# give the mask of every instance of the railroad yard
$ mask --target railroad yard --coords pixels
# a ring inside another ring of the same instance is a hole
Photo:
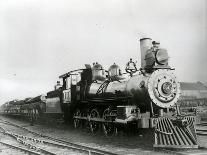
[[[53,0],[26,0],[14,1],[0,0],[0,147],[0,155],[147,155],[207,155],[207,73],[204,68],[207,64],[206,44],[207,40],[207,1],[185,0],[181,2],[177,0],[167,2],[163,0],[153,1],[143,1],[110,0],[102,1],[90,0],[84,1],[78,0]]]
[[[199,142],[199,149],[180,149],[175,150],[161,149],[154,149],[151,136],[142,132],[136,134],[128,135],[124,135],[127,133],[120,133],[116,136],[112,138],[108,138],[100,134],[93,135],[85,129],[80,131],[74,130],[72,126],[66,125],[62,122],[58,120],[56,121],[44,123],[39,123],[32,126],[25,119],[12,117],[7,117],[0,115],[0,133],[0,154],[62,154],[92,154],[127,155],[144,155],[153,154],[157,155],[172,154],[178,154],[185,155],[189,154],[194,155],[203,155],[207,154],[207,141],[206,136],[207,124],[203,123],[197,126],[197,130]]]

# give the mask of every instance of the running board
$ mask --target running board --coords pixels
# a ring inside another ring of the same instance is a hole
[[[155,141],[153,146],[159,148],[198,148],[197,136],[195,130],[195,117],[193,116],[186,116],[182,118],[171,119],[166,117],[163,117],[157,118],[157,123],[155,129],[154,135]]]

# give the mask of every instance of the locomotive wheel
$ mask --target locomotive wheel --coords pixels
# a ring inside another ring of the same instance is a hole
[[[76,127],[76,129],[80,127],[81,125],[81,120],[76,118],[73,119],[74,127],[75,129]],[[81,116],[81,113],[79,109],[77,109],[73,115],[74,116]]]
[[[105,136],[110,137],[114,135],[117,131],[117,130],[114,123],[107,122],[103,122],[102,124],[102,128],[104,132]],[[107,120],[107,115],[110,115],[111,113],[109,109],[107,108],[105,111],[104,109],[103,116],[102,115],[103,119],[107,121],[108,119]]]
[[[90,129],[90,131],[94,134],[98,132],[100,126],[99,122],[94,121],[90,121],[89,123]],[[100,118],[100,115],[97,109],[92,109],[94,110],[91,110],[90,114],[90,118]]]

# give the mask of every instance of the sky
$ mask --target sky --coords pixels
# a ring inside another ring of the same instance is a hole
[[[170,57],[170,64],[174,69],[179,81],[194,82],[200,81],[207,82],[207,44],[207,0],[144,0],[17,0],[0,0],[0,104],[13,99],[20,99],[45,93],[53,88],[60,75],[74,69],[84,68],[84,64],[91,64],[98,61],[107,70],[115,61],[123,70],[130,57],[137,61],[138,69],[140,66],[140,53],[139,38],[148,37],[160,42],[162,47],[167,49]]]

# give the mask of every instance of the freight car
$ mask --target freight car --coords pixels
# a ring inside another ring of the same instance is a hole
[[[176,77],[173,72],[174,69],[169,66],[168,61],[169,58],[167,50],[160,47],[160,43],[153,41],[149,38],[144,38],[140,39],[141,61],[141,68],[137,69],[135,62],[132,59],[126,64],[125,73],[123,73],[120,67],[115,63],[106,70],[98,62],[94,63],[92,67],[87,64],[84,69],[80,69],[68,72],[60,76],[62,80],[62,86],[58,83],[55,90],[46,94],[46,101],[40,101],[48,105],[58,105],[62,108],[58,112],[62,111],[66,121],[72,121],[75,128],[79,128],[89,126],[91,132],[95,134],[102,128],[103,131],[106,136],[110,136],[116,133],[118,125],[128,127],[131,125],[136,126],[136,130],[143,128],[148,128],[154,130],[154,147],[169,147],[178,148],[182,147],[187,148],[191,147],[196,148],[198,147],[196,133],[195,134],[194,116],[185,116],[181,115],[176,105],[180,95],[180,86]]]
[[[63,117],[63,114],[60,106],[60,97],[56,95],[55,97],[54,95],[54,91],[52,91],[47,93],[47,97],[46,95],[41,95],[31,98],[27,98],[23,100],[13,100],[8,102],[1,106],[1,113],[5,114],[6,115],[23,116],[28,118],[32,124],[39,118],[59,118]],[[52,93],[53,95],[50,94]]]

